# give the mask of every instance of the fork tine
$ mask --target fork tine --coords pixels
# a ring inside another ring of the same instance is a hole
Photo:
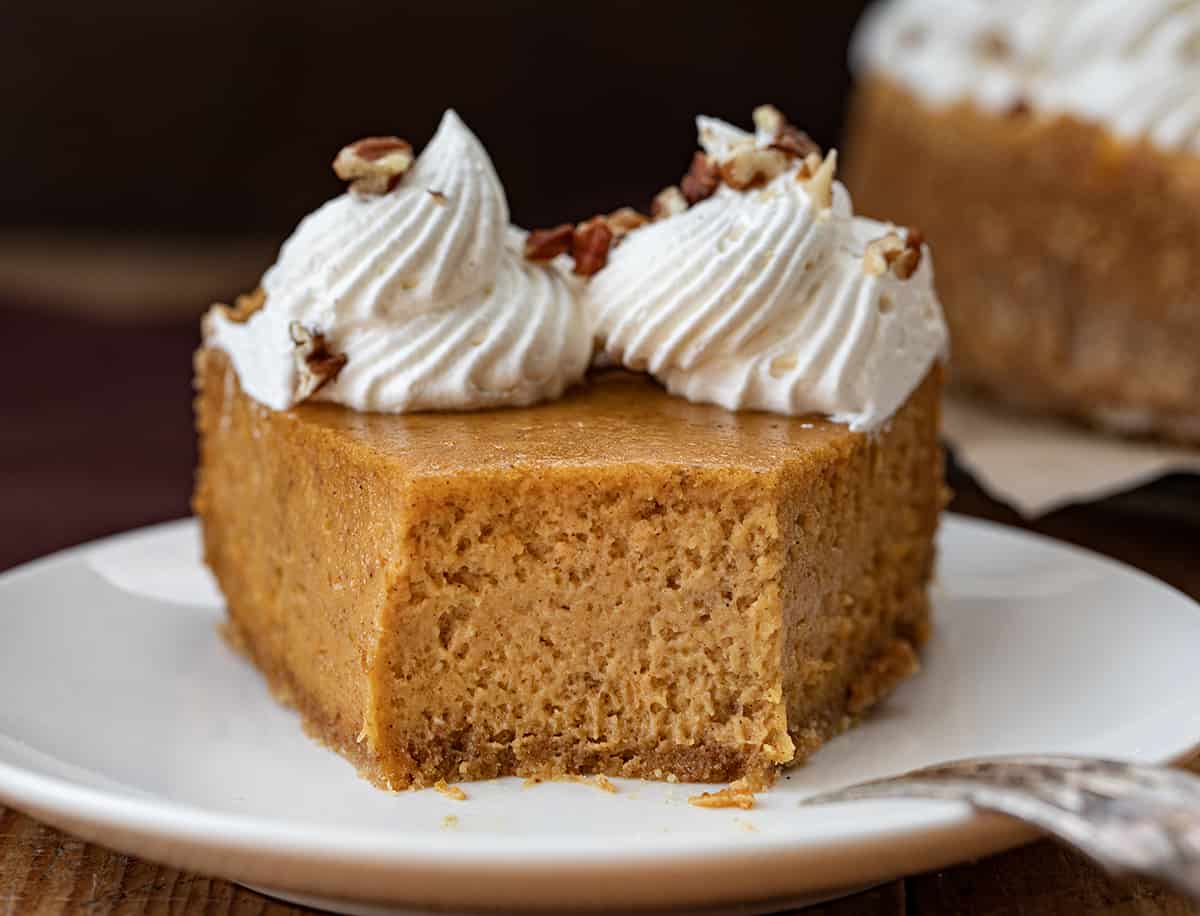
[[[1200,780],[1185,772],[1168,768],[1110,760],[1059,755],[1032,755],[971,758],[934,765],[812,796],[800,801],[804,805],[893,796],[887,787],[920,779],[928,784],[931,792],[944,781],[962,778],[999,785],[1011,780],[1014,769],[1038,768],[1048,778],[1058,771],[1074,774],[1079,785],[1088,787],[1090,791],[1115,797],[1126,794],[1133,784],[1146,790],[1169,793],[1172,799],[1180,795],[1200,801]]]
[[[1070,843],[1110,870],[1157,875],[1200,901],[1200,779],[1183,772],[1115,761],[1061,756],[1030,757],[981,758],[952,762],[816,795],[800,802],[809,805],[868,799],[941,799],[965,801],[979,808],[1006,814],[1041,828]]]

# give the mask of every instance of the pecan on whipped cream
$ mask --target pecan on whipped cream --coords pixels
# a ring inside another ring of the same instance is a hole
[[[675,395],[736,410],[757,409],[792,415],[822,413],[857,430],[875,429],[888,420],[947,350],[947,332],[934,288],[931,261],[918,235],[855,215],[846,189],[836,181],[836,151],[824,156],[774,109],[757,111],[755,134],[709,117],[696,119],[704,166],[722,176],[710,191],[689,201],[682,191],[669,189],[656,201],[654,222],[638,230],[610,252],[607,265],[592,278],[585,294],[606,359],[631,369],[651,372]],[[868,246],[886,236],[886,249]]]
[[[206,341],[229,353],[244,391],[264,405],[282,410],[311,397],[366,411],[458,410],[524,405],[555,398],[584,375],[592,354],[592,337],[575,278],[555,260],[535,261],[525,258],[526,233],[510,225],[506,195],[482,144],[453,111],[447,111],[433,139],[414,161],[410,145],[397,138],[369,138],[342,149],[334,168],[351,189],[306,217],[281,249],[277,262],[263,276],[261,306],[246,318],[217,307],[206,317]]]

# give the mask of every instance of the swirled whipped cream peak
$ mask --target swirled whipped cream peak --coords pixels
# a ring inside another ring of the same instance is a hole
[[[554,398],[584,375],[592,354],[592,337],[580,294],[580,281],[558,262],[532,262],[523,256],[525,233],[511,226],[505,193],[484,147],[453,111],[447,111],[434,137],[414,162],[409,144],[394,138],[369,138],[343,149],[334,164],[339,176],[351,181],[350,189],[306,217],[282,247],[276,263],[264,275],[258,300],[241,309],[213,308],[205,322],[207,343],[228,352],[244,391],[273,409],[286,409],[310,397],[365,411],[400,412],[518,406]]]
[[[895,413],[947,349],[947,333],[934,287],[930,258],[917,232],[854,216],[848,191],[835,180],[836,153],[825,156],[772,107],[756,109],[754,134],[713,118],[697,118],[701,148],[680,187],[666,189],[655,201],[656,221],[631,233],[610,252],[607,266],[593,277],[586,295],[606,357],[629,368],[651,372],[671,393],[735,410],[756,409],[791,415],[822,413],[859,431],[877,428]]]
[[[1121,137],[1147,139],[1162,148],[1200,153],[1200,0],[886,0],[870,9],[856,35],[851,56],[858,71],[892,78],[930,104],[947,105],[967,99],[988,111],[1003,112],[1025,107],[1049,114],[1067,114],[1104,125]]]

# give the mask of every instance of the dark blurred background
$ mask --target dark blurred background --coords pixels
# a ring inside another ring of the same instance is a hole
[[[703,112],[747,122],[753,105],[772,100],[826,144],[837,140],[849,76],[845,64],[847,39],[864,3],[747,2],[709,6],[692,2],[573,4],[455,0],[410,5],[363,0],[173,4],[147,0],[119,0],[101,5],[65,4],[66,10],[18,12],[13,0],[3,0],[10,9],[0,37],[0,116],[11,132],[0,153],[0,213],[11,226],[198,234],[279,234],[340,187],[327,166],[339,146],[363,134],[395,132],[421,147],[445,107],[454,106],[488,147],[508,191],[515,221],[530,225],[583,216],[626,200],[642,203],[681,170],[694,143],[693,114]]]
[[[488,147],[507,190],[515,221],[535,228],[630,203],[644,208],[655,191],[679,178],[695,145],[692,117],[699,111],[747,124],[754,105],[771,100],[826,147],[838,142],[847,99],[846,43],[867,1],[801,2],[560,4],[463,0],[410,4],[341,0],[164,3],[157,0],[33,4],[0,0],[0,331],[0,569],[91,537],[187,514],[194,456],[190,409],[190,356],[198,341],[198,316],[209,303],[252,287],[300,216],[341,190],[328,165],[342,144],[365,134],[396,133],[422,146],[446,106],[455,106]],[[960,476],[957,508],[1015,520]],[[1068,538],[1097,525],[1066,510],[1039,527]],[[1162,552],[1147,551],[1151,571]]]

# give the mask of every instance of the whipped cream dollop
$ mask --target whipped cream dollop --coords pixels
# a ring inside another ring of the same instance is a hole
[[[895,80],[935,106],[969,100],[989,111],[1004,112],[1023,105],[1048,114],[1066,114],[1104,125],[1123,138],[1146,139],[1164,149],[1200,153],[1200,0],[887,0],[868,11],[856,35],[851,55],[857,71],[877,72]]]
[[[947,336],[927,251],[910,277],[872,268],[867,246],[897,231],[887,224],[854,216],[848,192],[832,179],[832,162],[827,158],[818,170],[797,158],[781,173],[760,187],[737,190],[723,182],[712,196],[679,213],[632,232],[610,253],[608,265],[592,279],[587,298],[607,357],[632,369],[650,371],[675,395],[732,409],[759,409],[792,415],[822,413],[859,431],[876,428],[894,414],[946,350]],[[701,145],[713,160],[724,163],[746,147],[768,148],[771,136],[752,135],[720,120],[697,118]]]
[[[263,278],[265,305],[243,322],[216,308],[206,320],[207,342],[228,352],[244,392],[273,409],[288,409],[304,397],[303,363],[297,357],[298,337],[319,336],[325,349],[345,359],[336,375],[312,396],[363,411],[457,410],[525,405],[556,397],[584,375],[592,354],[592,337],[576,279],[559,263],[534,263],[523,258],[524,232],[510,226],[506,196],[484,147],[453,111],[447,111],[433,139],[393,190],[380,194],[344,193],[303,219]]]

